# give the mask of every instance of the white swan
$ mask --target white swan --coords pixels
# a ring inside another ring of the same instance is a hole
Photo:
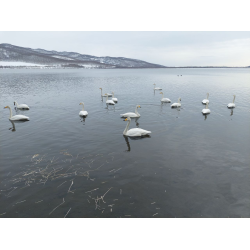
[[[141,107],[140,105],[137,105],[135,111],[135,113],[131,112],[126,113],[122,114],[120,114],[122,118],[123,117],[129,117],[133,118],[140,117],[140,115],[137,110],[138,108],[142,108]]]
[[[206,104],[209,103],[208,96],[209,98],[209,93],[207,93],[207,98],[202,100],[202,104]]]
[[[234,103],[236,96],[237,95],[232,95],[234,96],[233,103],[230,103],[226,106],[229,108],[235,108],[235,103]]]
[[[10,111],[10,115],[9,120],[14,121],[29,121],[29,117],[22,115],[18,115],[12,116],[12,111],[10,107],[8,106],[7,106],[3,108],[8,108]]]
[[[210,112],[210,109],[208,109],[208,103],[207,101],[205,109],[202,109],[202,113],[205,115],[210,114],[211,110]]]
[[[124,135],[132,137],[144,136],[150,134],[151,132],[152,131],[143,130],[145,129],[135,128],[128,130],[131,120],[130,116],[129,118],[128,116],[125,120],[125,121],[129,121],[128,122],[124,131],[123,134]]]
[[[118,99],[114,97],[114,92],[112,92],[112,99],[114,102],[118,102]]]
[[[101,95],[102,97],[106,97],[106,95],[109,95],[107,96],[112,97],[112,94],[105,94],[104,96],[102,93],[102,88],[98,88],[101,89]]]
[[[171,103],[171,100],[168,98],[164,98],[164,96],[163,92],[160,92],[161,95],[162,93],[162,97],[161,102]]]
[[[78,104],[83,106],[82,109],[83,110],[79,112],[79,116],[87,116],[88,114],[88,112],[86,111],[84,111],[84,107],[84,103],[82,103]]]
[[[25,104],[21,104],[19,105],[15,100],[14,105],[17,105],[15,106],[19,109],[25,109],[29,110],[29,106]]]
[[[178,98],[178,103],[173,103],[171,106],[171,108],[176,108],[181,107],[181,102],[180,104],[181,98]]]
[[[106,95],[106,104],[109,105],[115,105],[115,102],[112,100],[108,100],[108,94],[104,94]]]
[[[162,88],[156,87],[154,86],[154,90],[162,90]],[[155,83],[153,85],[157,85]]]

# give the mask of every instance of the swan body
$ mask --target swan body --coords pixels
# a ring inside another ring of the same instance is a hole
[[[178,98],[178,103],[173,103],[171,106],[171,108],[176,108],[181,107],[181,102],[180,104],[181,98]]]
[[[229,108],[235,108],[235,103],[234,103],[236,95],[232,95],[234,96],[233,103],[230,103],[226,106]]]
[[[78,104],[83,106],[82,109],[83,110],[79,112],[79,116],[87,116],[88,114],[88,112],[86,111],[84,111],[84,107],[84,103],[82,103]]]
[[[131,112],[126,113],[122,114],[120,114],[122,118],[123,117],[128,117],[135,118],[140,117],[140,115],[137,110],[138,108],[142,108],[141,107],[140,105],[137,105],[135,111],[135,113]]]
[[[162,90],[162,88],[156,87],[154,85],[154,90]],[[157,84],[152,84],[155,85]]]
[[[114,97],[114,92],[112,92],[112,99],[114,102],[118,102],[118,99]]]
[[[107,97],[112,97],[112,94],[107,94],[103,95],[102,92],[102,88],[98,88],[101,89],[101,96],[104,97],[109,96]]]
[[[29,106],[25,104],[18,104],[15,100],[14,105],[17,105],[15,106],[19,109],[25,109],[29,110]]]
[[[22,115],[18,115],[12,116],[12,111],[10,107],[8,106],[7,106],[3,108],[8,108],[10,111],[10,115],[9,120],[14,121],[29,121],[29,117]]]
[[[128,122],[124,131],[123,134],[124,135],[132,137],[144,136],[150,134],[151,132],[152,131],[143,130],[145,129],[135,128],[128,130],[131,120],[130,116],[129,118],[128,116],[125,120],[125,121],[129,121]]]
[[[171,100],[168,98],[164,98],[164,96],[163,92],[160,92],[160,94],[162,94],[161,102],[171,103]]]
[[[109,105],[115,105],[115,102],[112,100],[108,100],[108,94],[104,94],[106,95],[106,104]]]
[[[207,98],[202,100],[202,104],[206,104],[209,103],[208,96],[209,98],[209,93],[207,93]]]
[[[210,112],[210,109],[208,109],[208,103],[207,101],[205,109],[202,109],[202,113],[205,115],[210,114],[211,110]]]

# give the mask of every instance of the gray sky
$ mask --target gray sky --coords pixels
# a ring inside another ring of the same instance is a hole
[[[215,31],[215,32],[204,31],[204,32],[175,31],[129,32],[123,31],[117,32],[113,31],[105,32],[107,31],[94,32],[82,31],[76,32],[72,31],[68,32],[20,32],[0,32],[0,43],[8,43],[19,46],[34,48],[40,48],[48,50],[67,51],[75,52],[97,56],[104,56],[125,57],[143,60],[153,63],[161,64],[167,66],[250,66],[250,31],[243,32],[239,31],[234,32],[230,31],[226,32]]]

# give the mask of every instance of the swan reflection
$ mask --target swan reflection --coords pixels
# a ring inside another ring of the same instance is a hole
[[[13,132],[17,131],[16,130],[15,124],[18,123],[24,123],[27,121],[13,121],[9,120],[11,123],[12,125],[13,126],[8,129],[11,130]]]
[[[127,143],[128,150],[126,150],[127,152],[131,151],[129,140],[127,136],[123,135],[123,136],[125,139],[126,145]]]
[[[235,110],[231,109],[230,116],[232,116],[234,111]]]

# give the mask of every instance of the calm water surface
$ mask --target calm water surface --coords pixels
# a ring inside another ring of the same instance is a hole
[[[0,217],[165,217],[250,217],[250,126],[250,69],[155,69],[127,70],[0,70],[1,99],[0,140]],[[137,104],[141,106],[139,119],[131,122],[130,128],[137,127],[152,131],[151,137],[136,140],[125,138],[122,134],[127,122],[120,118],[120,114],[134,110]],[[162,88],[165,96],[176,102],[181,97],[182,109],[171,109],[169,104],[161,104],[159,91],[153,91],[153,83]],[[114,91],[119,102],[114,106],[106,107],[105,101],[101,100],[100,86],[106,92]],[[30,117],[30,121],[12,124],[9,120],[9,110],[2,108],[7,105],[12,106],[13,114],[23,114]],[[200,113],[204,106],[200,103],[206,96],[209,91],[211,114],[206,117]],[[13,101],[30,105],[30,111],[15,111]],[[77,115],[81,109],[79,102],[84,102],[89,115],[85,120]],[[233,99],[236,94],[236,109],[230,110],[226,107]]]

